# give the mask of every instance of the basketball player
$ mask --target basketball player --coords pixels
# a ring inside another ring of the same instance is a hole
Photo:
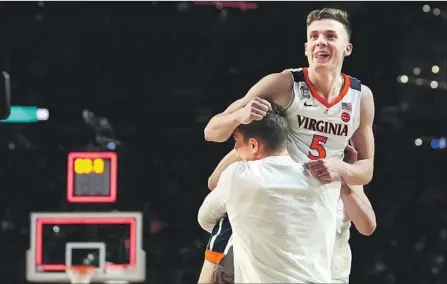
[[[269,99],[287,108],[288,119],[291,125],[291,133],[288,139],[288,150],[294,161],[307,162],[311,173],[329,188],[340,188],[340,179],[349,184],[366,184],[371,180],[373,172],[374,142],[372,127],[374,116],[374,102],[371,90],[356,79],[341,73],[342,65],[345,57],[351,55],[353,45],[349,42],[351,29],[346,12],[335,9],[324,9],[311,12],[307,18],[307,41],[305,45],[305,54],[308,59],[309,67],[286,71],[268,75],[250,89],[246,96],[230,105],[224,112],[213,117],[205,129],[205,139],[209,141],[222,142],[228,139],[233,131],[238,125],[261,119],[270,107]],[[351,137],[353,144],[358,151],[359,160],[351,165],[342,161],[343,151]],[[209,181],[209,187],[215,186],[216,180],[211,177]],[[225,159],[234,160],[233,151]]]
[[[376,220],[374,211],[368,198],[363,191],[363,186],[349,186],[343,183],[341,189],[341,198],[338,203],[336,214],[336,237],[332,260],[332,283],[349,283],[349,278],[351,267],[352,256],[349,243],[351,222],[352,221],[359,232],[367,237],[372,234],[376,227]],[[232,230],[227,216],[225,216],[213,228],[206,250],[204,264],[199,279],[199,283],[230,283],[234,283],[232,244]],[[218,181],[223,170],[229,165],[240,160],[240,155],[231,153],[224,157],[213,172],[210,178],[210,190],[214,189],[214,184]],[[354,163],[357,159],[357,153],[353,147],[348,145],[345,152],[344,160],[349,163]],[[221,280],[216,282],[216,278]]]
[[[247,124],[254,120],[262,120],[270,106],[267,98],[286,108],[291,130],[289,137],[288,150],[293,159],[298,162],[306,163],[312,175],[324,183],[340,188],[340,179],[351,185],[361,185],[369,183],[373,176],[374,138],[372,128],[374,116],[374,104],[372,92],[367,86],[361,84],[360,81],[341,72],[344,59],[352,53],[352,44],[350,43],[351,29],[347,13],[341,10],[325,8],[321,10],[312,11],[307,18],[307,41],[305,45],[305,54],[308,59],[309,67],[269,74],[252,87],[244,97],[234,102],[223,112],[213,117],[205,128],[204,134],[207,141],[222,142],[229,138],[238,125]],[[351,165],[343,161],[343,152],[350,139],[358,152],[358,160]]]
[[[235,150],[244,161],[235,162],[224,169],[219,179],[217,187],[207,196],[199,211],[198,219],[201,226],[210,233],[217,223],[226,214],[233,230],[231,238],[234,255],[234,283],[330,283],[332,279],[331,271],[332,255],[334,246],[336,225],[335,218],[335,208],[340,196],[340,189],[334,190],[323,188],[318,180],[310,175],[304,165],[297,163],[288,155],[286,146],[289,127],[285,112],[275,104],[271,104],[272,110],[268,111],[262,120],[245,125],[239,125],[234,132]]]

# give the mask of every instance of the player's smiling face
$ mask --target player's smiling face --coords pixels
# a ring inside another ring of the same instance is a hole
[[[352,45],[349,41],[349,36],[347,31],[343,24],[337,21],[329,19],[313,21],[307,28],[307,41],[305,44],[305,55],[307,56],[310,67],[319,68],[323,67],[326,68],[340,68],[343,62],[344,57],[350,55],[352,51]]]

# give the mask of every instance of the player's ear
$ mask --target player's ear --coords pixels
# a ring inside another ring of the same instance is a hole
[[[307,41],[304,45],[304,51],[306,58],[308,56],[307,47],[308,46]]]
[[[259,144],[257,140],[254,138],[250,138],[249,142],[250,148],[250,150],[254,153],[256,153],[257,152],[259,148]]]
[[[347,56],[351,55],[353,47],[354,46],[350,43],[348,43],[345,49],[344,55]]]

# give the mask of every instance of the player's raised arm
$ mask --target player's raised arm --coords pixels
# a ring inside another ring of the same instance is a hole
[[[341,188],[341,197],[343,201],[344,205],[345,211],[348,217],[354,224],[357,230],[362,234],[366,236],[372,235],[376,228],[376,218],[375,213],[370,202],[368,198],[364,192],[364,187],[359,185],[353,186],[343,184]]]
[[[359,127],[353,135],[351,140],[354,147],[358,153],[358,160],[352,164],[346,164],[345,170],[342,175],[343,179],[347,184],[354,185],[361,185],[368,184],[371,180],[373,176],[374,166],[374,158],[375,146],[374,141],[373,126],[375,110],[373,95],[371,90],[366,86],[362,85],[362,92],[360,114],[360,123]]]
[[[271,107],[270,103],[265,99],[277,100],[280,95],[292,92],[293,81],[291,78],[290,72],[286,71],[280,73],[274,73],[266,76],[253,86],[244,97],[234,102],[222,113],[215,115],[209,122],[205,128],[204,133],[205,139],[208,141],[219,142],[224,142],[230,137],[237,126],[241,124],[247,124],[254,120],[259,120],[263,118]]]

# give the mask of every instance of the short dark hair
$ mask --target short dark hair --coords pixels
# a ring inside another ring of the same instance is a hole
[[[308,14],[306,22],[307,26],[309,26],[312,22],[320,20],[328,19],[337,21],[341,23],[345,28],[348,34],[349,39],[350,38],[352,33],[352,30],[350,22],[348,13],[345,11],[340,9],[330,8],[324,8],[320,10],[315,10],[311,12]]]
[[[287,120],[286,113],[285,109],[275,103],[271,103],[272,109],[268,111],[265,117],[261,120],[257,120],[252,122],[248,124],[241,124],[235,129],[240,132],[243,136],[246,141],[251,138],[256,138],[262,141],[267,150],[272,151],[282,150],[286,148],[287,138],[289,131],[289,125]]]

